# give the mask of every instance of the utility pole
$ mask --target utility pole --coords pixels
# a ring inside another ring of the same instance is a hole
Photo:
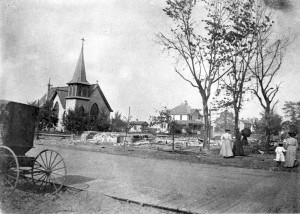
[[[127,120],[126,129],[125,137],[124,142],[124,147],[125,149],[125,145],[128,131],[129,131],[129,127],[130,115],[130,108],[129,106],[129,111]]]

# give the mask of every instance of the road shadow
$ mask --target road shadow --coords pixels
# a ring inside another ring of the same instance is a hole
[[[65,185],[71,185],[85,183],[91,181],[96,179],[94,179],[89,177],[78,175],[68,175],[66,176]]]
[[[25,177],[21,176],[16,187],[16,189],[26,192],[34,193],[39,194],[44,194],[54,192],[55,189],[41,189],[39,185],[35,185],[32,181],[32,179],[28,177]],[[79,189],[84,189],[88,188],[89,185],[84,183],[91,181],[95,179],[89,177],[77,175],[68,175],[64,178],[66,179],[64,185],[61,190],[62,191],[63,191],[68,187],[66,186],[81,188]]]

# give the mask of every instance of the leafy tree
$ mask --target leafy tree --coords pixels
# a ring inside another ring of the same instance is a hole
[[[52,108],[51,102],[47,101],[46,102],[42,107],[41,107],[39,111],[38,119],[39,125],[38,123],[39,130],[43,130],[53,128],[57,125],[58,121],[58,116],[55,109]]]
[[[215,125],[216,123],[215,131],[218,132],[222,132],[226,129],[234,130],[234,114],[226,109],[220,113],[219,117],[215,119]]]
[[[121,112],[120,114],[117,110],[117,113],[116,111],[114,117],[111,118],[111,130],[114,132],[121,132],[125,131],[126,127],[126,120],[125,122],[122,118]]]
[[[220,101],[219,105],[229,107],[233,107],[235,117],[235,140],[233,150],[234,154],[237,155],[243,156],[244,154],[242,143],[240,137],[240,133],[238,125],[239,123],[239,114],[245,100],[245,93],[249,90],[250,86],[249,82],[251,81],[249,67],[254,55],[255,45],[254,46],[255,36],[259,28],[256,24],[255,20],[256,14],[254,9],[255,5],[254,0],[232,0],[227,8],[229,15],[228,17],[229,21],[228,25],[223,28],[223,40],[226,45],[226,48],[231,51],[227,59],[227,64],[231,66],[228,74],[222,80],[221,88],[217,92],[217,96],[223,88],[225,98]]]
[[[225,61],[228,50],[224,45],[222,40],[223,30],[223,25],[226,25],[226,4],[231,1],[215,0],[209,1],[203,0],[201,1],[204,5],[207,12],[207,18],[203,20],[204,28],[202,29],[198,26],[202,26],[197,21],[196,13],[197,9],[197,0],[167,0],[167,7],[163,10],[168,17],[172,20],[172,25],[170,28],[170,34],[168,35],[161,33],[158,34],[159,43],[165,47],[165,51],[171,54],[178,59],[178,63],[174,70],[184,80],[199,91],[202,101],[203,108],[205,137],[203,146],[206,151],[209,149],[210,126],[209,121],[209,110],[208,101],[212,94],[211,90],[213,85],[218,83],[222,77],[226,74],[228,69],[221,69],[226,61]]]
[[[298,120],[300,120],[300,102],[298,102],[286,101],[284,104],[283,110],[286,117],[288,117],[292,123],[297,123]]]
[[[267,102],[267,106],[271,108],[271,104],[279,88],[279,84],[275,88],[270,85],[274,76],[278,71],[282,62],[282,52],[286,43],[284,42],[273,41],[271,36],[272,22],[266,11],[262,6],[261,1],[249,0],[232,0],[227,8],[229,12],[229,24],[224,29],[223,39],[231,53],[226,61],[231,67],[231,69],[224,79],[220,90],[224,88],[226,100],[224,98],[222,105],[233,107],[235,116],[235,134],[236,140],[234,144],[234,155],[244,155],[242,144],[239,138],[239,131],[238,127],[239,117],[239,113],[243,106],[245,100],[247,100],[246,95],[250,90],[259,97],[262,93],[261,101]],[[267,118],[269,117],[267,113]]]
[[[174,142],[175,142],[174,138],[175,134],[181,134],[182,126],[176,122],[170,114],[170,110],[165,107],[164,107],[159,111],[157,111],[158,115],[159,116],[150,116],[150,126],[158,125],[162,128],[165,126],[167,129],[168,133],[172,135],[172,151],[174,151]]]
[[[287,116],[290,120],[289,129],[298,132],[300,131],[300,102],[296,102],[286,101],[283,108],[286,118]]]
[[[67,114],[64,117],[63,123],[67,130],[71,132],[78,133],[89,130],[98,131],[109,131],[110,129],[110,122],[109,117],[103,109],[100,111],[99,115],[95,116],[96,115],[90,115],[86,113],[82,112],[83,111],[79,108],[75,108],[75,110],[68,110]]]
[[[73,110],[69,109],[66,115],[65,115],[63,123],[66,129],[69,131],[77,134],[87,130],[88,116],[87,114],[82,112],[81,109],[77,108],[74,109],[76,110]]]
[[[96,116],[90,115],[88,116],[87,121],[87,130],[102,131],[110,131],[111,126],[109,118],[109,116],[105,111],[104,109],[101,109],[99,113],[100,114]]]
[[[266,125],[267,126],[269,126],[269,121],[270,123],[270,133],[273,135],[278,135],[282,128],[281,123],[282,125],[282,117],[279,115],[275,113],[271,113],[269,116],[269,119],[265,119],[268,117],[266,117],[263,112],[261,115],[261,119],[255,122],[254,129],[255,132],[261,134],[265,134]]]
[[[142,125],[141,128],[141,132],[144,133],[147,131],[148,127],[149,126]]]

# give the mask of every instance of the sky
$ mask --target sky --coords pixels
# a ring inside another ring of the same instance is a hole
[[[156,43],[156,34],[160,32],[167,33],[171,22],[162,10],[167,4],[162,0],[91,0],[87,1],[77,0],[46,0],[42,1],[32,0],[2,0],[1,5],[1,34],[0,53],[1,57],[0,70],[0,99],[5,99],[25,103],[39,99],[47,92],[47,85],[50,77],[52,86],[65,86],[72,79],[81,48],[81,39],[85,37],[84,52],[87,80],[92,84],[98,82],[114,112],[118,111],[124,116],[128,115],[129,108],[133,119],[146,120],[164,105],[171,109],[186,101],[193,108],[203,108],[199,92],[182,79],[174,70],[175,63],[170,56],[162,52],[163,48]],[[294,0],[265,0],[273,9],[276,21],[275,28],[279,35],[289,32],[293,35],[294,40],[287,52],[280,73],[276,78],[275,82],[283,82],[277,97],[279,103],[276,109],[279,114],[283,114],[281,109],[285,101],[300,101],[300,83],[299,61],[300,51],[300,1]],[[257,100],[254,98],[247,102],[241,112],[242,118],[257,117],[262,110]]]

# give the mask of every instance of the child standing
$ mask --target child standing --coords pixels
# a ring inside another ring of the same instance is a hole
[[[283,144],[281,143],[280,142],[275,150],[276,155],[276,159],[273,159],[277,162],[277,166],[280,166],[281,162],[284,162],[285,161],[285,157],[283,153],[283,152],[287,152],[286,151],[283,147]]]

